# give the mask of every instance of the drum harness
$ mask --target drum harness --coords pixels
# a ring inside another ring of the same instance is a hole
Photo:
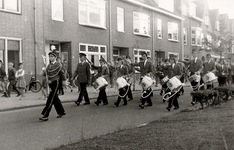
[[[125,94],[123,95],[118,94],[119,97],[124,98],[128,93],[130,86],[127,86],[127,90]],[[123,88],[125,88],[124,86]]]

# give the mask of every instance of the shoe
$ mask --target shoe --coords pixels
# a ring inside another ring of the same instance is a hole
[[[115,107],[118,107],[120,105],[116,103],[118,102],[116,102],[113,104],[117,106]]]
[[[48,117],[43,117],[39,118],[39,120],[44,121],[48,121]]]
[[[103,103],[103,105],[108,105],[108,103]]]
[[[169,111],[170,111],[170,108],[168,107],[165,108]]]
[[[85,102],[84,105],[89,105],[91,103],[89,102]]]
[[[64,114],[60,114],[56,117],[58,118],[62,118],[61,117],[67,114],[65,113]]]
[[[194,107],[195,103],[195,102],[191,102],[191,103]]]
[[[98,106],[99,106],[99,104],[96,100],[94,103]]]
[[[142,107],[140,108],[144,109],[144,105],[140,104],[139,107]]]
[[[179,107],[175,107],[174,109],[177,110],[175,109],[179,109]]]
[[[151,104],[148,104],[144,107],[151,107],[152,105],[153,104],[149,105]]]
[[[132,101],[134,99],[132,98],[131,98],[127,101]]]
[[[75,101],[75,105],[76,103],[78,107],[80,104],[80,102]]]
[[[165,100],[163,98],[163,103],[165,103]]]
[[[128,103],[124,103],[123,106],[126,106],[127,104]]]
[[[19,97],[21,95],[19,94],[15,97]]]
[[[162,96],[162,94],[164,93],[160,92],[160,96]]]

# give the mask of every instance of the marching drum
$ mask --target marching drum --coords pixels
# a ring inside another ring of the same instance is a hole
[[[216,78],[217,80],[217,78],[213,72],[210,72],[206,74],[202,77],[204,83],[213,82]]]
[[[200,82],[200,80],[201,76],[199,75],[193,74],[195,75],[190,76],[189,79],[188,79],[190,83],[194,81],[195,82]]]
[[[118,90],[119,89],[124,88],[124,87],[129,86],[129,84],[123,77],[119,77],[119,79],[118,77],[116,81],[117,85]]]
[[[102,88],[107,86],[108,84],[108,83],[105,78],[101,77],[100,77],[98,78],[97,78],[95,82],[94,81],[93,85],[96,90],[100,90]]]
[[[169,80],[168,76],[164,77],[162,80],[161,78],[161,83],[162,85],[168,82]]]
[[[154,81],[151,77],[147,76],[144,76],[141,82],[141,86],[142,86],[144,90],[146,90],[151,87],[154,83]]]
[[[172,91],[175,90],[177,90],[180,86],[181,88],[182,84],[180,80],[175,76],[170,79],[169,80],[167,83],[168,88]]]

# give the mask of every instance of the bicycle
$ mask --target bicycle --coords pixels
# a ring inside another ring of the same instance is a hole
[[[37,93],[41,90],[42,86],[39,80],[35,80],[37,79],[33,76],[32,75],[31,73],[31,78],[29,82],[26,86],[26,88],[25,92],[30,91],[30,89],[33,93]]]

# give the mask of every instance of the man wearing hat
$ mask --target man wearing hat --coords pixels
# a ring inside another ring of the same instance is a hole
[[[109,69],[107,65],[106,63],[105,65],[106,60],[105,62],[104,58],[102,58],[98,61],[100,62],[100,66],[96,66],[92,64],[93,69],[99,70],[98,71],[98,72],[96,76],[94,76],[94,82],[97,78],[102,77],[108,82],[109,80]],[[102,101],[103,101],[103,105],[108,105],[108,102],[106,92],[106,86],[104,86],[99,89],[99,94],[96,102],[95,103],[98,107],[101,102]]]
[[[57,56],[58,58],[58,53],[54,50],[49,53],[49,56],[50,64],[47,66],[46,71],[48,79],[49,86],[51,90],[47,99],[46,105],[41,114],[44,116],[38,119],[46,122],[48,120],[49,114],[53,105],[54,105],[56,111],[58,115],[57,118],[60,118],[66,114],[61,102],[57,94],[57,93],[59,86],[59,81],[61,78],[64,82],[65,80],[65,74],[63,70],[62,69],[62,65],[56,61]]]
[[[84,105],[88,105],[90,104],[90,100],[88,95],[87,88],[86,89],[88,82],[89,84],[90,76],[90,66],[88,62],[86,62],[86,54],[82,53],[78,54],[80,55],[80,63],[78,63],[76,70],[74,73],[73,78],[74,81],[76,77],[80,85],[80,91],[79,96],[77,101],[74,102],[76,103],[78,107],[79,106],[84,96],[85,101]]]
[[[215,63],[213,62],[210,54],[208,54],[207,53],[206,58],[207,61],[203,63],[203,66],[202,77],[208,73],[211,72],[215,73],[216,69],[215,68]],[[207,89],[211,89],[213,87],[213,83],[209,84],[207,84]],[[203,80],[201,80],[201,83],[203,83]]]

